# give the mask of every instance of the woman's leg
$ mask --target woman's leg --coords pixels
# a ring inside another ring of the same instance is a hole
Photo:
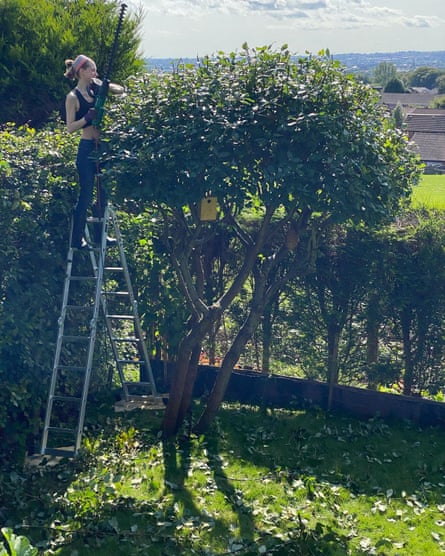
[[[87,213],[88,209],[92,202],[96,170],[96,163],[92,156],[95,146],[94,141],[86,140],[80,140],[76,161],[79,178],[80,188],[80,192],[77,204],[74,211],[73,218],[73,224],[72,241],[73,247],[81,247],[86,221]]]

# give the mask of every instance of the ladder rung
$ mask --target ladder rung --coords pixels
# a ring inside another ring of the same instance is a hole
[[[100,223],[104,222],[105,219],[102,217],[87,217],[86,221],[89,223]]]
[[[90,276],[71,276],[70,279],[72,281],[96,281],[97,279],[97,277],[92,275]]]
[[[70,396],[65,396],[55,395],[52,397],[53,401],[62,401],[74,403],[79,403],[81,402],[81,398]]]
[[[121,338],[113,337],[112,340],[116,342],[127,343],[137,343],[140,341],[139,339],[135,337],[131,337]]]
[[[107,313],[106,318],[115,319],[130,320],[134,320],[135,317],[132,315],[126,315],[112,314],[108,314]]]
[[[64,341],[71,342],[78,342],[85,341],[85,342],[90,340],[90,337],[88,336],[75,336],[65,335],[62,337]]]
[[[104,267],[104,271],[114,271],[116,272],[123,271],[123,267]]]
[[[102,291],[103,296],[104,295],[115,296],[128,296],[129,294],[129,292],[123,291]]]
[[[59,427],[48,427],[48,432],[51,432],[61,434],[68,434],[66,433],[72,434],[76,433],[76,429],[67,428]]]
[[[60,448],[45,448],[42,453],[42,455],[47,455],[59,457],[73,457],[75,454],[75,452],[72,448],[71,450]]]
[[[61,370],[65,370],[77,372],[82,372],[86,370],[85,367],[76,366],[64,365],[59,365],[58,364],[57,369]]]
[[[127,386],[148,386],[152,387],[152,383],[147,381],[138,381],[130,382],[132,381],[127,381],[123,383]]]

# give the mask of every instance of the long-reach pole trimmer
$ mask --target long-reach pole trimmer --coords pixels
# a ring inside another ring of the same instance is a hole
[[[104,78],[97,94],[94,108],[97,110],[97,116],[93,123],[94,126],[98,127],[102,120],[104,113],[104,106],[109,89],[110,79],[112,66],[117,48],[118,40],[121,30],[124,16],[127,5],[122,3],[120,13],[114,37],[113,43],[108,62],[108,64]]]
[[[94,107],[97,113],[96,119],[92,122],[94,126],[98,128],[102,121],[104,113],[104,106],[109,90],[111,72],[112,66],[116,52],[119,36],[121,29],[125,11],[127,7],[126,4],[122,4],[111,50],[105,75],[97,94]],[[101,198],[100,173],[99,162],[97,162],[96,180],[97,202],[92,206],[93,214],[94,215],[102,219],[104,212],[103,199]],[[103,228],[100,223],[94,232],[100,237],[102,237]],[[96,151],[98,148],[98,143],[96,140]]]

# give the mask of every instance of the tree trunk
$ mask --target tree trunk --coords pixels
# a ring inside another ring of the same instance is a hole
[[[403,345],[403,350],[405,366],[403,390],[403,394],[409,396],[411,395],[412,391],[414,368],[412,354],[411,330],[412,316],[410,309],[402,310],[401,321]]]
[[[221,323],[221,319],[219,319],[213,323],[210,329],[208,341],[209,348],[208,351],[209,365],[216,366],[216,356],[217,336]]]
[[[208,428],[212,420],[215,416],[223,399],[234,367],[239,358],[242,351],[258,326],[262,313],[262,306],[257,305],[255,308],[252,308],[246,320],[240,329],[232,345],[224,358],[221,368],[218,374],[205,408],[194,430],[198,434],[205,432]]]
[[[271,354],[272,332],[272,308],[271,304],[267,304],[264,310],[262,322],[262,329],[263,333],[262,335],[263,339],[262,354],[262,361],[261,370],[263,374],[268,375],[270,374],[270,360]]]
[[[369,369],[374,366],[378,363],[379,347],[379,326],[377,321],[368,318],[367,325],[367,343],[366,362]],[[375,373],[371,373],[368,377],[368,388],[376,390],[377,385],[377,381],[375,375]]]
[[[201,344],[196,344],[191,354],[188,372],[184,386],[181,404],[178,412],[177,423],[180,426],[186,418],[190,409],[193,397],[193,390],[197,375],[200,354],[201,352]]]
[[[328,411],[332,408],[334,386],[338,384],[339,368],[339,363],[338,359],[340,335],[340,329],[337,323],[330,323],[328,326],[328,387],[329,385],[328,394]]]
[[[178,357],[175,371],[169,395],[169,399],[164,416],[162,427],[163,437],[167,438],[176,434],[179,429],[188,410],[186,399],[185,393],[187,384],[187,390],[192,389],[194,383],[192,357],[194,352],[201,343],[203,338],[208,331],[212,321],[212,318],[207,318],[194,325],[187,335],[184,338],[178,350]],[[196,377],[196,371],[194,376]]]
[[[186,380],[189,367],[191,352],[189,348],[184,347],[179,350],[174,376],[173,375],[172,384],[170,390],[168,403],[165,412],[162,426],[163,436],[165,438],[175,435],[180,425],[178,422],[178,417],[182,401],[183,390]]]

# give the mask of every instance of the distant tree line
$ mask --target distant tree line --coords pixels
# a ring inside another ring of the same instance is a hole
[[[410,88],[417,87],[423,87],[429,89],[437,89],[439,94],[445,94],[445,70],[432,67],[420,67],[408,72],[402,72],[397,69],[396,65],[390,62],[381,62],[376,67],[373,72],[372,78],[373,82],[382,86],[385,92],[401,93],[408,92]]]

